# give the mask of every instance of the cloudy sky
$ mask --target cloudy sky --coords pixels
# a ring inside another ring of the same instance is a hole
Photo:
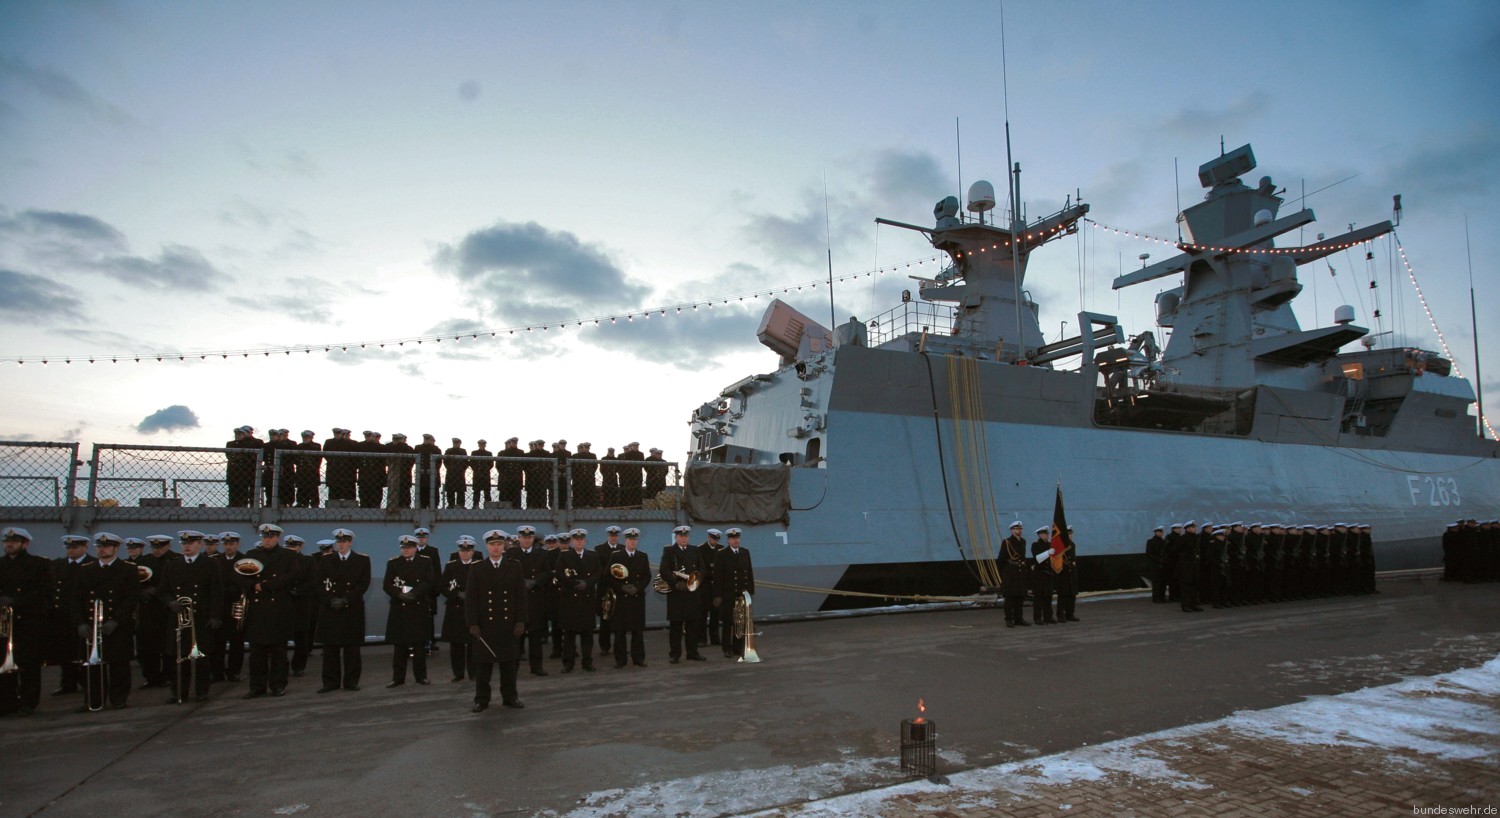
[[[934,201],[959,189],[954,121],[961,125],[963,182],[988,176],[1003,190],[1005,146],[999,3],[194,3],[26,2],[0,3],[0,357],[144,355],[144,363],[0,366],[0,438],[218,446],[233,426],[374,429],[416,436],[591,440],[597,451],[637,439],[683,458],[690,410],[742,376],[774,369],[776,357],[753,339],[766,300],[735,296],[824,278],[873,271],[932,256],[916,236],[872,223],[877,216],[928,225]],[[1473,372],[1464,227],[1469,221],[1490,399],[1500,405],[1500,338],[1496,271],[1500,128],[1500,7],[1490,2],[1011,2],[1005,4],[1010,119],[1028,213],[1043,216],[1079,190],[1099,222],[1174,237],[1175,196],[1197,201],[1196,167],[1226,146],[1253,143],[1262,173],[1307,199],[1328,235],[1390,217],[1392,194],[1404,196],[1400,236],[1462,369]],[[1109,280],[1168,249],[1087,229],[1034,255],[1028,280],[1050,337],[1082,307],[1121,315],[1130,333],[1152,328],[1150,302],[1169,279],[1115,293]],[[1308,291],[1296,304],[1304,326],[1326,325],[1338,303],[1353,303],[1364,324],[1429,347],[1437,342],[1386,242],[1371,263],[1347,253],[1301,269]],[[729,297],[731,304],[593,327],[506,332],[489,341],[379,347],[379,339],[529,326]],[[889,307],[909,283],[904,269],[838,284],[836,313],[867,319]],[[325,343],[334,351],[157,363],[150,355],[257,349]],[[827,289],[808,287],[784,297],[827,322]],[[1373,319],[1369,276],[1377,276],[1382,319]]]

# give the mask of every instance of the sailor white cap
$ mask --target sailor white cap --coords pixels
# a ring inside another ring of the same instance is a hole
[[[1171,529],[1176,530],[1183,528],[1184,524],[1180,522],[1172,523],[1170,526]]]
[[[505,531],[497,529],[493,529],[483,533],[483,538],[486,543],[497,540],[504,540],[508,539],[508,535]]]
[[[335,542],[333,539],[320,539],[316,544],[320,550],[325,550],[334,546]]]
[[[1162,532],[1164,529],[1164,527],[1160,525],[1153,527],[1153,532]]]
[[[717,529],[709,529],[706,533],[710,538],[714,539],[718,539],[722,537],[722,532]]]
[[[425,527],[418,527],[412,532],[413,536],[421,537],[422,536],[430,536],[431,533],[429,529]]]
[[[461,439],[457,437],[453,437],[452,439],[451,437],[451,442],[455,443],[456,444],[461,443]]]
[[[640,445],[639,442],[633,441],[631,442],[626,444],[626,446],[633,446],[637,447]]]
[[[1015,520],[1010,524],[1009,528],[1018,528],[1023,527],[1023,522],[1019,520]]]
[[[648,453],[657,454],[661,454],[662,450],[658,448],[650,448]]]
[[[403,433],[394,433],[392,436],[393,441],[400,440],[406,440],[407,436]]]
[[[306,437],[313,437],[317,434],[312,430],[304,430],[301,432],[301,436]]]
[[[94,536],[94,542],[98,545],[108,545],[119,546],[125,541],[117,535],[110,532],[100,532]]]
[[[517,534],[522,536],[529,535],[535,535],[536,530],[533,526],[527,525],[522,525],[517,528]]]
[[[237,542],[241,540],[241,536],[238,532],[230,531],[226,531],[219,534],[219,538],[221,542],[226,542],[233,541]]]
[[[588,535],[587,529],[577,528],[573,528],[569,533],[570,538],[575,539],[586,539]]]
[[[18,527],[6,527],[0,534],[0,539],[7,540],[23,540],[29,543],[32,539],[32,535],[26,529]]]
[[[351,530],[344,528],[339,528],[332,531],[332,537],[335,539],[354,539],[354,534]]]
[[[1049,531],[1049,528],[1045,527],[1040,527],[1035,530],[1035,533],[1045,533]]]
[[[518,443],[519,439],[518,437],[510,437],[504,442],[508,445],[514,443]]]
[[[417,540],[414,536],[408,535],[401,535],[398,539],[398,545],[402,548],[411,547],[415,548],[418,544]]]
[[[279,535],[285,532],[282,528],[273,524],[264,524],[258,527],[258,533],[263,537],[273,535]]]
[[[558,541],[558,535],[548,533],[543,539],[544,542],[550,542],[554,543]]]
[[[1235,521],[1229,524],[1231,528],[1238,527],[1242,527],[1246,524],[1241,521]]]
[[[619,526],[612,525],[606,528],[606,534],[620,534],[622,530]]]
[[[435,440],[435,436],[431,434],[423,434],[423,440]]]
[[[245,433],[250,433],[254,431],[253,427],[247,425],[243,425],[236,428],[235,431]]]
[[[304,544],[305,540],[299,536],[295,535],[289,535],[284,538],[284,543],[288,546],[299,546]]]
[[[80,545],[88,545],[91,541],[89,537],[80,535],[64,535],[61,540],[65,546]],[[25,529],[15,528],[11,528],[6,531],[11,531],[25,533]],[[29,533],[25,535],[29,538]]]
[[[478,544],[473,536],[465,534],[461,536],[457,539],[457,544],[460,548],[466,545],[472,547]]]
[[[215,534],[209,533],[205,533],[203,538],[206,543],[214,543],[216,544],[220,542],[220,538]]]
[[[565,439],[560,439],[553,445],[564,446],[568,443]]]
[[[742,535],[741,529],[737,528],[728,528],[725,534],[729,537],[738,537]]]
[[[673,534],[691,534],[691,527],[686,525],[682,525],[674,528],[673,530]]]
[[[1196,527],[1197,524],[1195,520],[1188,520],[1181,524],[1182,527]]]
[[[170,546],[174,540],[170,535],[155,534],[145,538],[146,542],[153,548],[157,548]],[[202,540],[201,534],[191,539]],[[189,532],[178,532],[180,537]],[[188,538],[183,538],[184,542],[188,541]]]
[[[632,527],[624,530],[623,535],[625,538],[632,539],[638,539],[640,536],[640,531],[636,528]]]
[[[203,540],[207,538],[203,532],[192,530],[182,530],[177,533],[177,538],[181,541],[186,542],[194,540]],[[170,538],[163,535],[157,535],[147,539],[155,543],[157,536],[170,542]]]
[[[139,538],[131,537],[124,540],[124,544],[126,548],[144,548],[146,544],[144,540]]]

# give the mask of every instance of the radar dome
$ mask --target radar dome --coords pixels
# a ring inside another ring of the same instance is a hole
[[[1341,305],[1336,308],[1334,312],[1334,322],[1341,325],[1352,323],[1355,319],[1355,312],[1353,307],[1349,305]]]
[[[971,185],[968,192],[968,201],[967,208],[970,212],[981,213],[992,210],[996,205],[994,189],[990,182],[983,180],[978,180]]]
[[[1259,226],[1269,223],[1272,219],[1272,212],[1268,209],[1263,209],[1256,212],[1254,218],[1254,225]]]

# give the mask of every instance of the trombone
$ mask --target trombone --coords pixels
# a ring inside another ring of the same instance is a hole
[[[11,605],[0,606],[0,637],[5,638],[7,644],[5,661],[0,664],[0,674],[16,673],[19,669],[14,659],[15,646],[14,641],[14,622],[15,612]]]
[[[107,678],[108,666],[103,663],[101,655],[103,612],[103,600],[95,598],[92,607],[90,649],[87,658],[82,661],[84,676],[86,706],[90,712],[98,712],[104,708],[104,696],[107,692]],[[97,675],[92,670],[97,667],[99,671]]]
[[[180,665],[184,662],[192,662],[206,657],[199,648],[196,630],[196,623],[192,597],[184,596],[177,597],[176,602],[181,606],[176,617],[175,639],[176,663],[178,667],[174,686],[177,691],[176,701],[180,705],[184,699],[182,676]],[[188,631],[190,638],[190,649],[185,657],[182,652],[182,637],[184,629]],[[194,670],[201,670],[195,666]]]

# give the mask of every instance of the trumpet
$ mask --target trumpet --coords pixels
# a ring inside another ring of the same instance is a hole
[[[176,655],[176,664],[179,665],[185,661],[194,661],[206,658],[199,648],[196,630],[196,623],[192,597],[184,596],[177,597],[176,602],[181,606],[177,613],[174,642]],[[188,631],[190,639],[190,649],[185,657],[182,652],[182,635],[184,630]],[[183,691],[180,682],[175,685],[177,692],[176,702],[180,705],[183,701]]]
[[[239,561],[234,564],[234,570],[239,574],[243,576],[257,576],[262,573],[265,567],[261,561],[251,558],[246,558]]]
[[[91,713],[103,710],[104,705],[103,698],[107,691],[107,677],[108,667],[103,664],[101,652],[103,613],[103,601],[96,598],[93,603],[91,620],[92,626],[90,651],[86,659],[82,661],[84,674],[86,705]],[[98,681],[95,681],[95,675],[91,670],[99,666]]]
[[[0,636],[4,637],[7,643],[6,658],[0,666],[0,674],[16,673],[19,669],[14,659],[14,620],[15,614],[13,606],[0,606]]]
[[[629,571],[626,565],[619,563],[615,563],[610,566],[610,573],[612,577],[618,580],[623,580],[627,579],[629,575]]]

